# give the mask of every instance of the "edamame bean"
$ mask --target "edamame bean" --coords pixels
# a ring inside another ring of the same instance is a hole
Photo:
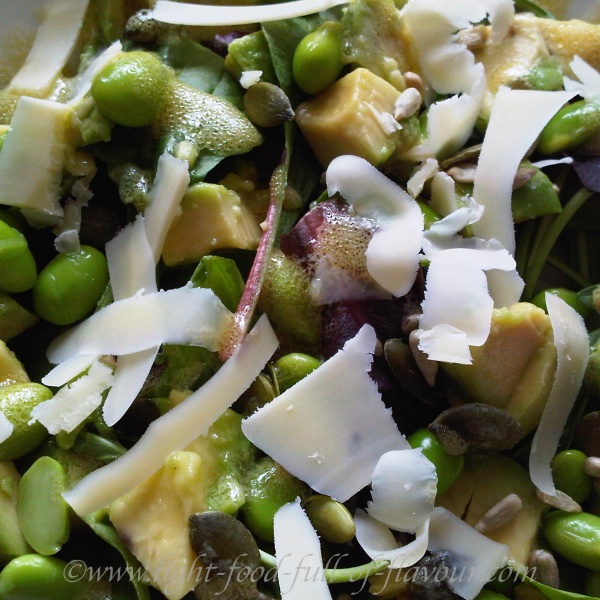
[[[100,113],[114,122],[127,127],[140,127],[150,124],[155,118],[163,101],[168,93],[172,76],[168,69],[157,56],[148,52],[134,51],[120,54],[97,75],[92,85],[91,94]]]
[[[256,463],[250,470],[248,474],[248,490],[245,503],[241,508],[240,512],[247,527],[257,537],[265,541],[273,541],[273,523],[274,515],[281,506],[305,495],[305,485],[270,458],[266,457]]]
[[[545,126],[540,135],[537,147],[537,151],[545,155],[572,150],[584,144],[600,132],[600,104],[582,100],[567,105],[558,111]]]
[[[309,94],[315,94],[327,88],[337,79],[343,67],[343,58],[341,28],[339,23],[327,22],[303,38],[298,45],[294,53],[292,67],[294,79],[301,90]]]
[[[89,246],[81,246],[80,252],[76,252],[61,254],[54,258],[40,273],[33,289],[33,302],[36,313],[42,318],[54,324],[63,325],[71,324],[83,318],[93,311],[108,282],[108,270],[105,256],[99,251]]]
[[[552,472],[556,488],[570,496],[575,501],[580,504],[587,498],[592,488],[592,478],[584,472],[584,468],[587,457],[583,452],[573,449],[567,449],[556,454],[552,461]]]
[[[46,430],[40,422],[29,423],[33,407],[53,397],[52,391],[42,385],[35,383],[18,383],[9,386],[0,388],[0,409],[13,425],[13,431],[9,438],[0,444],[0,460],[13,460],[26,454],[38,446],[47,435]]]
[[[33,464],[23,475],[20,482],[18,492],[17,509],[19,525],[25,539],[35,551],[43,555],[49,556],[57,553],[68,539],[70,531],[69,520],[69,507],[62,495],[66,488],[66,476],[65,471],[61,464],[49,456],[44,456],[36,460]]]
[[[568,560],[580,566],[596,571],[600,570],[600,517],[587,512],[571,513],[560,511],[550,512],[545,520],[542,528],[543,534],[550,547]]]
[[[508,600],[507,596],[487,589],[483,588],[477,596],[475,600]]]
[[[12,293],[22,292],[30,289],[34,285],[37,275],[37,269],[34,257],[29,249],[26,238],[18,231],[0,219],[0,289]]]
[[[422,448],[423,453],[435,466],[438,478],[437,489],[438,496],[447,491],[461,474],[464,466],[464,455],[452,456],[447,453],[437,439],[428,429],[422,428],[410,435],[407,439],[412,448]]]
[[[579,298],[577,293],[571,290],[564,288],[548,288],[548,289],[541,291],[532,298],[531,303],[537,306],[547,312],[546,300],[545,297],[546,293],[549,293],[559,297],[573,308],[584,318],[588,317],[591,313],[592,309],[584,304]]]
[[[290,353],[278,359],[274,366],[280,394],[298,382],[322,364],[320,360],[313,357],[307,354],[299,353]]]
[[[43,556],[36,554],[27,554],[14,559],[8,563],[0,573],[0,598],[15,600],[73,600],[81,595],[85,587],[85,573],[81,572],[83,565],[77,560],[78,565],[66,563],[56,558]]]

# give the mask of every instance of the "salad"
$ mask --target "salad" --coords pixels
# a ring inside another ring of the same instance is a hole
[[[148,0],[54,0],[17,4],[2,3],[16,20],[4,19],[0,61],[0,599],[338,599],[358,598],[515,600],[600,598],[600,282],[598,230],[600,179],[600,32],[598,3],[520,0],[301,0],[263,5],[243,0],[237,6]]]

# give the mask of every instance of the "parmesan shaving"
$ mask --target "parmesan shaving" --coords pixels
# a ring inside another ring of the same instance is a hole
[[[106,252],[113,296],[116,301],[138,294],[157,292],[154,255],[147,238],[144,217],[139,215],[134,223],[124,229],[106,245]],[[137,353],[118,356],[114,376],[114,382],[103,405],[103,418],[110,427],[120,420],[136,398],[147,378],[159,350],[158,346]]]
[[[466,600],[473,600],[481,590],[493,577],[496,571],[505,565],[508,559],[508,546],[493,541],[479,532],[446,509],[438,507],[433,510],[429,527],[429,537],[428,550],[432,552],[448,552],[447,566],[449,567],[449,578],[446,580],[451,590]]]
[[[248,71],[243,71],[240,77],[240,85],[245,89],[247,89],[253,85],[259,82],[263,74],[262,70],[252,70]]]
[[[398,545],[393,533],[387,526],[373,518],[369,517],[364,511],[359,509],[355,512],[356,538],[359,544],[368,556],[374,560],[386,560],[390,562],[390,568],[398,569],[408,567],[414,564],[424,556],[427,549],[428,539],[429,519],[425,520],[417,530],[415,540],[402,546]]]
[[[242,430],[247,438],[291,473],[308,484],[318,492],[329,495],[342,503],[371,482],[374,469],[381,455],[388,451],[409,448],[408,442],[398,430],[390,410],[385,407],[375,384],[368,375],[376,342],[375,332],[371,326],[365,324],[354,338],[345,343],[343,349],[306,377],[243,421]]]
[[[579,82],[573,80],[564,76],[564,84],[565,90],[575,92],[587,100],[596,101],[600,100],[600,73],[580,57],[575,56],[569,66],[571,70],[578,78]]]
[[[484,239],[497,239],[514,256],[515,246],[514,227],[511,208],[512,187],[520,162],[534,143],[548,120],[567,102],[574,96],[574,92],[554,92],[523,90],[512,90],[502,86],[496,95],[481,151],[475,176],[473,198],[485,208],[483,215],[473,226],[474,234]],[[511,304],[519,300],[515,298]]]
[[[318,536],[306,514],[298,501],[283,505],[275,514],[274,521],[274,535],[279,587],[282,600],[331,600],[331,593],[325,580],[321,549]]]
[[[264,315],[234,353],[213,377],[195,392],[164,415],[152,422],[146,431],[134,446],[115,461],[93,472],[64,494],[65,499],[78,515],[84,515],[104,507],[149,477],[161,467],[171,452],[183,449],[200,435],[205,435],[212,423],[250,386],[277,348],[278,341],[267,319]]]
[[[6,135],[0,158],[0,204],[19,207],[34,226],[55,225],[63,215],[63,210],[59,202],[61,194],[60,188],[63,162],[66,145],[67,128],[71,110],[68,106],[50,101],[27,97],[21,97],[11,121],[11,127]]]
[[[41,98],[48,96],[77,43],[89,2],[88,0],[55,0],[47,5],[45,17],[39,29],[34,43],[24,65],[15,75],[7,87],[7,91],[14,94]]]
[[[336,6],[348,4],[349,0],[298,0],[276,4],[248,6],[199,5],[163,0],[157,0],[152,13],[152,18],[158,21],[174,24],[198,26],[217,26],[240,25],[281,20],[305,16],[327,10]]]
[[[50,434],[56,435],[62,431],[69,433],[79,426],[102,403],[102,394],[112,383],[113,378],[112,369],[96,360],[90,368],[89,372],[78,379],[71,384],[60,389],[53,398],[35,406],[31,413],[32,418],[31,422],[38,421],[44,425]]]
[[[554,341],[557,351],[557,367],[553,385],[537,429],[532,442],[529,464],[529,470],[532,481],[542,492],[554,496],[556,492],[552,477],[551,462],[557,449],[558,443],[581,386],[589,357],[589,339],[583,319],[576,311],[556,295],[546,293],[545,297],[554,337]]]
[[[89,368],[100,356],[95,354],[89,355],[83,354],[81,355],[76,355],[62,362],[43,377],[41,381],[44,385],[54,387],[59,387],[74,379]]]
[[[129,354],[158,346],[164,343],[199,345],[213,351],[218,350],[223,341],[223,336],[232,316],[210,289],[194,288],[189,285],[181,288],[120,300],[102,309],[72,329],[58,337],[50,344],[47,355],[51,363],[57,364],[73,356],[83,354],[103,354],[116,355]]]
[[[395,530],[414,534],[429,517],[433,509],[437,490],[437,475],[435,466],[423,454],[421,448],[390,451],[381,456],[373,473],[372,490],[372,499],[368,504],[368,515]]]
[[[427,158],[425,162],[419,166],[419,167],[407,182],[407,190],[412,197],[416,198],[422,191],[426,182],[430,179],[434,177],[437,172],[439,172],[439,165],[437,160],[432,158]]]
[[[330,196],[338,192],[350,203],[358,214],[374,220],[378,226],[366,250],[367,269],[375,281],[383,288],[397,297],[405,295],[412,288],[419,266],[419,253],[421,248],[424,222],[424,217],[418,205],[413,198],[364,159],[347,155],[335,158],[329,165],[326,175],[328,192]]]
[[[155,263],[159,260],[166,236],[190,181],[187,162],[177,159],[165,151],[159,158],[156,177],[149,195],[150,203],[144,212],[146,233],[150,246],[154,252]]]
[[[4,412],[0,411],[0,443],[4,442],[10,437],[12,433],[14,428],[13,424],[9,421]]]

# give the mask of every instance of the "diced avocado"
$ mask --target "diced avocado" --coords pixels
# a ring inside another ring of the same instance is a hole
[[[470,365],[440,363],[442,368],[471,400],[488,404],[509,412],[520,424],[525,435],[534,429],[538,424],[551,388],[556,367],[556,351],[549,317],[543,310],[529,303],[518,303],[508,308],[494,309],[489,337],[482,346],[470,348],[474,362]]]
[[[540,168],[535,174],[525,185],[514,190],[512,196],[512,210],[514,223],[518,223],[544,215],[560,213],[562,209],[559,197],[552,183],[548,177]],[[526,168],[531,168],[533,165],[528,161],[522,161],[519,167]]]
[[[0,387],[12,385],[18,383],[28,383],[30,380],[23,366],[16,356],[7,346],[5,342],[0,339]]]
[[[523,565],[527,565],[530,553],[534,549],[541,516],[546,507],[536,496],[535,489],[526,470],[507,457],[497,454],[468,456],[463,473],[451,488],[437,500],[437,504],[446,508],[473,526],[493,507],[509,494],[516,494],[522,500],[522,507],[514,518],[499,528],[485,532],[486,536],[495,541],[509,546],[509,558]]]
[[[396,131],[391,132],[385,125],[385,118],[393,118],[394,106],[400,92],[393,86],[367,69],[358,68],[337,81],[324,91],[299,105],[296,110],[296,121],[322,166],[326,167],[335,157],[346,154],[351,154],[362,157],[375,166],[379,166],[392,156],[396,148]]]
[[[228,409],[210,428],[206,436],[200,436],[184,450],[172,453],[160,470],[122,497],[112,503],[109,510],[109,517],[124,542],[144,567],[153,584],[170,600],[179,600],[195,587],[198,578],[202,577],[197,558],[189,542],[188,520],[191,514],[216,507],[231,508],[227,497],[218,495],[226,489],[224,477],[230,482],[235,481],[235,489],[239,492],[243,487],[242,474],[254,458],[255,448],[241,433],[241,416]]]
[[[20,476],[13,463],[9,461],[0,461],[0,563],[9,562],[12,559],[32,551],[23,536],[18,525],[17,508],[17,491],[20,479]]]
[[[165,240],[162,256],[166,265],[170,266],[185,263],[197,262],[204,256],[220,248],[256,249],[260,240],[261,230],[250,210],[246,207],[237,193],[221,185],[201,182],[188,189],[181,203],[181,210],[174,220]]]
[[[528,14],[517,14],[513,20],[509,34],[498,43],[486,43],[482,48],[474,53],[477,61],[484,65],[487,78],[486,83],[487,88],[482,109],[482,119],[488,121],[495,95],[501,85],[510,86],[516,82],[525,78],[531,68],[540,57],[548,56],[548,48],[538,26],[538,19]]]
[[[345,53],[344,62],[368,69],[400,90],[405,88],[403,73],[418,70],[416,58],[411,51],[411,44],[405,40],[402,20],[394,0],[361,0],[350,3],[342,19]]]
[[[8,294],[0,293],[0,340],[7,341],[31,327],[37,323],[39,319],[37,316],[29,312]]]

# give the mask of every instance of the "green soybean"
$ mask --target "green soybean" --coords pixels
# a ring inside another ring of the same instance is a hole
[[[83,318],[93,311],[108,282],[108,270],[105,256],[95,248],[88,246],[81,246],[80,251],[76,252],[61,254],[54,258],[40,273],[33,289],[33,302],[36,313],[43,319],[58,325],[66,325],[71,324]]]
[[[140,50],[120,54],[97,75],[92,84],[91,94],[100,113],[114,122],[127,127],[139,127],[148,125],[155,119],[162,104],[168,94],[171,82],[171,73],[156,55]]]
[[[547,312],[546,300],[545,297],[546,293],[549,293],[559,297],[578,312],[583,318],[587,318],[593,312],[592,309],[581,301],[577,293],[571,290],[564,288],[548,288],[548,289],[541,291],[532,298],[531,303],[537,306]]]
[[[273,522],[274,516],[278,509],[285,504],[303,496],[306,491],[304,484],[270,458],[266,457],[256,463],[250,470],[248,474],[246,502],[241,508],[240,512],[247,527],[254,535],[263,540],[272,542],[274,538],[273,529]]]
[[[408,441],[412,448],[421,448],[424,454],[434,465],[436,469],[438,479],[437,490],[438,496],[447,491],[461,474],[464,466],[464,455],[455,456],[449,455],[443,448],[435,436],[428,430],[423,428],[416,431],[407,438]]]
[[[57,553],[68,539],[70,530],[69,521],[69,507],[62,495],[66,488],[66,476],[65,471],[61,464],[49,456],[44,456],[36,460],[33,464],[23,475],[19,484],[17,506],[19,525],[24,537],[33,549],[40,554],[49,556]]]
[[[274,365],[275,373],[280,393],[290,388],[322,364],[320,360],[304,353],[290,353],[278,359]]]
[[[552,461],[552,468],[553,478],[556,488],[567,494],[577,502],[581,504],[586,499],[590,493],[592,488],[592,478],[585,473],[584,469],[587,457],[583,452],[575,449],[567,449],[556,454]]]
[[[293,76],[299,88],[309,94],[315,94],[327,88],[337,79],[343,68],[343,47],[340,23],[327,22],[303,38],[298,45],[294,53],[292,66]]]
[[[81,595],[86,585],[84,567],[80,560],[67,563],[57,558],[43,556],[36,554],[27,554],[14,559],[7,564],[0,573],[0,598],[15,600],[73,600]]]
[[[39,321],[38,317],[23,307],[10,295],[0,292],[0,340],[8,341],[34,325]]]
[[[545,520],[542,527],[543,534],[550,547],[572,563],[596,571],[600,570],[600,516],[585,512],[571,513],[556,511],[549,514]]]
[[[537,151],[544,155],[573,150],[587,142],[600,132],[600,103],[582,100],[567,105],[558,111],[545,126],[540,135],[537,147]]]
[[[30,289],[34,285],[37,275],[37,269],[34,257],[29,249],[27,241],[23,234],[0,219],[0,289],[12,293],[22,292]]]
[[[9,438],[0,444],[0,460],[13,460],[26,454],[38,446],[47,436],[47,430],[37,421],[30,424],[31,410],[37,405],[52,398],[52,392],[43,385],[35,383],[17,383],[4,387],[0,387],[0,410],[13,425],[13,430]]]

